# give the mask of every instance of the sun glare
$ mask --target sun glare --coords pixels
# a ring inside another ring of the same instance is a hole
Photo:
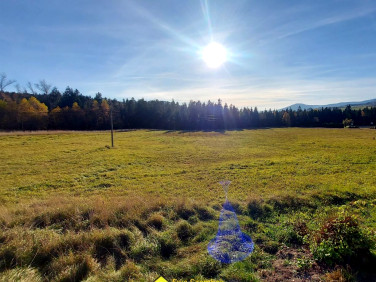
[[[212,42],[206,46],[202,51],[202,58],[206,64],[209,68],[217,68],[219,67],[226,61],[227,57],[227,52],[224,46],[220,44],[215,42]]]

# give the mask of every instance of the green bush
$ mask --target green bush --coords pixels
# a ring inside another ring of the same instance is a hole
[[[356,217],[345,212],[343,210],[337,214],[326,219],[317,230],[311,233],[307,240],[309,242],[311,251],[315,259],[327,263],[328,265],[348,263],[354,262],[358,258],[365,255],[369,255],[371,249],[375,247],[375,239],[369,231],[360,228]]]
[[[303,237],[298,234],[293,225],[286,223],[288,224],[283,224],[281,228],[276,235],[277,238],[279,242],[289,244],[294,244],[299,245],[303,244]]]

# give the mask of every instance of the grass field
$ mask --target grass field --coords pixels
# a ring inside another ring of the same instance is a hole
[[[285,280],[292,278],[304,280],[367,279],[376,277],[369,265],[374,262],[374,247],[376,224],[376,131],[369,129],[349,129],[287,128],[217,132],[188,132],[143,130],[115,132],[115,148],[110,148],[110,132],[62,132],[0,133],[0,226],[0,280],[55,281],[152,281],[160,275],[168,279],[213,278],[231,281]],[[236,210],[242,229],[255,240],[255,252],[245,261],[229,265],[218,263],[207,255],[206,246],[215,235],[221,206],[225,198],[218,180],[231,179],[229,198]],[[363,254],[363,268],[355,263],[358,258],[356,253]],[[364,242],[359,246],[350,242]],[[354,251],[346,253],[342,248]]]

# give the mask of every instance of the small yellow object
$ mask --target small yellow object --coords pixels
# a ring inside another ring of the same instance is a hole
[[[161,276],[154,281],[155,282],[169,282],[163,277]]]

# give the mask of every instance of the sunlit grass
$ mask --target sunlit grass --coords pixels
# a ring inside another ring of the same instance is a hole
[[[12,202],[33,197],[47,197],[52,194],[60,194],[80,196],[98,195],[126,195],[130,194],[164,196],[182,196],[194,199],[205,199],[208,203],[214,201],[221,202],[224,196],[217,182],[223,179],[233,180],[229,193],[231,199],[244,200],[248,197],[267,197],[297,193],[302,196],[325,193],[349,192],[359,194],[375,193],[376,179],[373,175],[376,167],[376,142],[373,138],[376,132],[371,130],[321,129],[266,129],[266,130],[219,132],[185,132],[141,131],[115,132],[115,149],[106,148],[110,143],[110,136],[108,132],[71,132],[66,134],[30,135],[8,135],[0,136],[0,140],[2,148],[0,177],[2,181],[0,199],[4,202]]]
[[[151,282],[161,274],[169,278],[217,278],[247,281],[262,279],[273,275],[273,261],[279,258],[278,251],[288,246],[300,249],[304,241],[300,229],[314,230],[317,219],[345,208],[358,216],[361,225],[374,232],[376,228],[375,210],[376,180],[374,173],[376,166],[376,131],[367,129],[298,129],[291,128],[216,132],[175,132],[139,130],[115,133],[115,148],[110,148],[110,132],[94,132],[4,133],[0,134],[1,153],[0,158],[0,225],[2,229],[0,233],[0,280],[30,277],[30,281],[53,280],[123,281],[131,279]],[[229,198],[237,212],[242,229],[255,240],[255,251],[246,261],[229,266],[217,263],[207,255],[206,246],[216,233],[219,212],[225,196],[217,181],[231,179]],[[303,259],[287,261],[286,265],[301,265],[302,261],[311,261],[311,256]]]

